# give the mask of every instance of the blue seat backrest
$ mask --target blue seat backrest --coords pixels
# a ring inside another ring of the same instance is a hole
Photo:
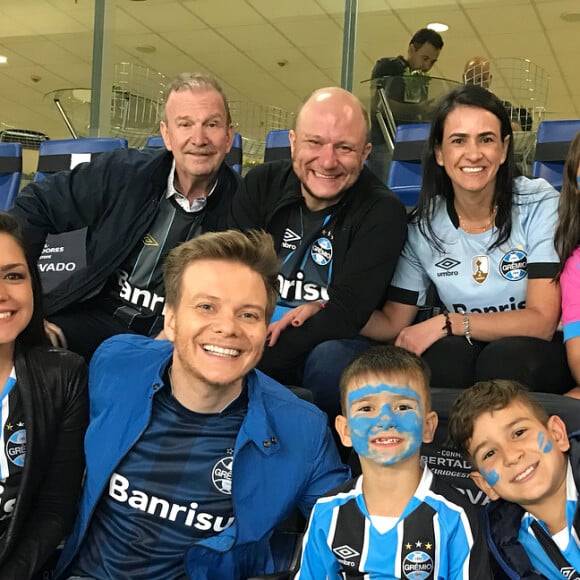
[[[264,162],[274,161],[284,159],[290,159],[291,155],[289,135],[289,130],[286,129],[282,130],[273,130],[268,133],[266,138],[264,158]]]
[[[570,143],[578,131],[580,131],[580,120],[559,120],[557,121],[545,121],[541,122],[538,128],[536,149],[532,172],[533,177],[541,177],[545,179],[555,188],[560,191],[562,186],[563,168]]]
[[[127,148],[128,144],[126,139],[122,138],[88,138],[84,139],[48,140],[40,143],[38,167],[33,181],[38,181],[50,174],[65,170],[70,170],[80,163],[89,161],[97,155],[104,152],[120,148]]]
[[[19,188],[22,172],[22,145],[19,143],[0,143],[0,210],[5,211],[11,208],[17,195]]]
[[[101,153],[115,149],[127,148],[127,140],[122,138],[89,138],[85,139],[49,140],[40,143],[38,168],[34,179],[35,183],[57,172],[71,169],[80,163],[89,161]],[[84,267],[86,263],[85,249],[86,229],[81,229],[57,235],[49,235],[38,263],[44,291],[48,291],[58,285],[73,272]]]
[[[153,148],[160,148],[164,147],[164,143],[163,139],[161,135],[155,135],[147,138],[146,145],[146,147]]]
[[[430,132],[430,123],[418,123],[416,124],[406,124],[397,126],[395,138],[395,144],[387,182],[387,186],[400,197],[407,207],[412,207],[417,204],[422,178],[422,155]]]
[[[226,156],[225,162],[240,175],[242,171],[243,157],[242,136],[236,132],[234,136],[232,147],[230,151]]]
[[[225,162],[240,175],[242,171],[243,157],[242,137],[240,133],[236,132],[234,135],[231,151],[226,155]],[[165,147],[162,136],[156,135],[158,136],[150,136],[146,142],[146,147],[153,148],[160,148]]]

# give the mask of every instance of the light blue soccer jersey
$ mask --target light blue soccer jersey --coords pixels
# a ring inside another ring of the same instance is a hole
[[[515,181],[512,216],[512,228],[509,240],[489,251],[499,231],[495,228],[479,234],[468,234],[454,224],[443,197],[438,198],[432,220],[432,226],[444,249],[444,253],[437,250],[435,243],[421,233],[417,224],[410,224],[408,238],[389,289],[389,299],[418,306],[425,304],[427,290],[433,282],[443,303],[450,312],[492,312],[525,309],[527,284],[529,278],[551,278],[557,273],[559,261],[553,242],[556,223],[559,193],[544,180],[519,177]]]
[[[325,497],[319,499],[314,508],[304,541],[301,565],[296,580],[311,580],[353,578],[376,580],[406,579],[411,580],[481,580],[490,578],[487,550],[475,512],[466,499],[438,478],[425,466],[418,488],[393,528],[382,533],[375,528],[367,511],[362,490],[363,475]]]
[[[527,511],[522,518],[518,539],[525,549],[533,566],[547,578],[561,578],[565,577],[553,563],[537,540],[530,525],[537,519]],[[566,483],[566,511],[567,531],[567,540],[564,550],[560,545],[560,551],[569,564],[576,570],[580,570],[580,541],[573,527],[573,522],[577,504],[578,495],[571,466],[568,464]],[[540,522],[543,527],[547,531],[545,526]]]

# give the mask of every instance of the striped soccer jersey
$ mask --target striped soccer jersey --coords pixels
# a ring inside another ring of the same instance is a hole
[[[425,467],[418,488],[391,530],[381,533],[373,526],[365,505],[362,489],[363,476],[353,480],[318,501],[313,511],[304,541],[301,567],[296,580],[348,579],[353,580],[380,580],[393,579],[422,580],[487,579],[491,577],[487,550],[476,512],[467,499]]]

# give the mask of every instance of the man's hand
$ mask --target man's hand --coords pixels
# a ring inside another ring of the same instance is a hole
[[[47,336],[51,344],[56,347],[67,348],[67,343],[66,338],[61,328],[57,325],[45,319],[44,322],[44,329]]]
[[[443,315],[438,315],[423,322],[405,327],[396,338],[395,345],[402,347],[418,355],[420,355],[438,340],[446,336],[445,327],[445,319]]]
[[[299,327],[311,317],[320,311],[324,306],[323,302],[316,301],[309,302],[294,308],[286,313],[277,321],[270,324],[268,328],[267,340],[267,344],[271,347],[275,345],[281,333],[289,326]]]

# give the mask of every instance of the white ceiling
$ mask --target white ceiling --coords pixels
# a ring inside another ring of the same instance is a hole
[[[306,94],[318,87],[340,84],[344,0],[116,0],[113,62],[127,61],[153,68],[170,77],[184,71],[206,71],[218,76],[229,98],[294,110]],[[354,92],[365,98],[369,90],[359,82],[368,78],[376,59],[405,53],[411,34],[433,20],[448,24],[443,52],[431,75],[459,80],[466,60],[473,55],[528,58],[550,75],[546,118],[580,118],[580,75],[575,67],[580,49],[580,1],[572,0],[359,0]],[[48,93],[61,88],[91,86],[93,0],[2,0],[0,7],[0,52],[9,62],[0,66],[0,128],[5,125],[45,132],[52,138],[70,137]],[[578,12],[578,21],[564,22],[561,13]],[[155,52],[146,55],[136,49],[143,46],[155,47]]]

